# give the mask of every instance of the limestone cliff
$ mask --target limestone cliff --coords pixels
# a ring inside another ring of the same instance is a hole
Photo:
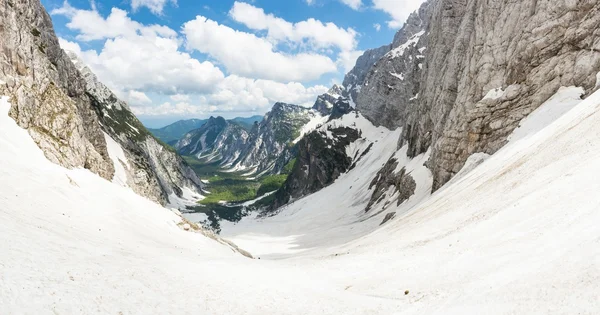
[[[568,0],[546,1],[533,0],[501,1],[431,0],[409,19],[406,26],[397,33],[393,46],[406,47],[400,56],[390,59],[391,52],[381,58],[371,70],[357,97],[357,107],[375,123],[391,127],[402,127],[402,135],[399,141],[399,146],[408,145],[408,156],[415,156],[431,148],[431,156],[427,164],[434,176],[433,190],[438,189],[460,170],[469,156],[478,152],[492,154],[505,144],[507,138],[523,119],[550,97],[562,86],[581,86],[589,93],[596,88],[596,78],[600,68],[600,2],[593,0],[572,1]],[[414,34],[421,34],[417,41]]]

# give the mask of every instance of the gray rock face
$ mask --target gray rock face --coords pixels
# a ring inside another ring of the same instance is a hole
[[[312,108],[313,109],[321,114],[321,115],[326,116],[330,115],[333,107],[335,103],[338,99],[344,95],[345,91],[344,87],[336,84],[326,93],[318,96],[316,101]]]
[[[432,155],[428,163],[434,175],[433,190],[438,189],[460,170],[469,156],[477,152],[492,154],[504,145],[507,137],[518,126],[519,122],[555,93],[562,86],[582,86],[589,92],[594,88],[597,74],[600,70],[600,3],[594,0],[574,1],[569,0],[547,1],[474,1],[440,0],[436,3],[430,27],[429,46],[426,55],[419,102],[410,106],[402,141],[408,143],[410,154],[414,155],[425,151],[427,146],[432,145]],[[496,95],[488,94],[491,90],[501,88],[503,92]]]
[[[120,100],[103,84],[97,78],[88,67],[73,54],[69,53],[72,62],[84,78],[87,95],[100,122],[100,128],[122,148],[127,159],[129,167],[125,168],[128,186],[137,193],[163,205],[169,203],[169,196],[174,194],[182,198],[182,189],[187,188],[196,193],[201,191],[201,183],[191,168],[184,162],[182,158],[169,148],[155,139],[130,110],[126,103]]]
[[[357,97],[357,107],[376,124],[404,128],[398,145],[408,145],[409,156],[416,156],[431,147],[432,151],[428,165],[434,176],[433,190],[438,189],[460,170],[469,156],[477,152],[492,154],[504,145],[508,136],[518,126],[519,122],[555,93],[562,86],[582,86],[589,94],[595,87],[596,75],[600,70],[600,2],[593,0],[574,1],[570,0],[544,1],[531,0],[499,1],[430,0],[415,14],[411,15],[407,24],[396,36],[393,44],[396,49],[410,43],[414,34],[424,31],[418,42],[407,47],[402,55],[390,61],[392,52],[381,58],[369,73]],[[403,73],[404,80],[393,81],[395,74]]]
[[[368,73],[355,99],[358,109],[369,119],[377,125],[382,125],[391,129],[395,129],[404,123],[406,106],[418,100],[421,74],[424,60],[424,54],[427,49],[427,39],[426,30],[432,10],[429,3],[424,3],[418,11],[410,15],[404,27],[396,33],[391,50],[381,57]]]
[[[0,94],[10,96],[12,106],[9,113],[19,125],[27,130],[49,160],[69,168],[84,167],[107,179],[113,178],[114,168],[107,151],[105,140],[85,89],[85,81],[60,47],[52,26],[51,20],[39,0],[1,0],[0,5]]]
[[[250,133],[247,146],[242,151],[239,157],[234,164],[234,167],[239,170],[251,170],[257,174],[275,174],[280,172],[293,155],[290,151],[293,140],[300,136],[301,128],[313,118],[315,117],[315,112],[310,109],[295,105],[283,103],[276,103],[270,112],[266,114],[263,120],[254,126]]]
[[[230,121],[226,121],[223,117],[211,117],[203,126],[184,135],[184,137],[177,142],[175,146],[179,153],[185,155],[192,155],[198,158],[207,158],[211,160],[220,160],[221,164],[229,166],[235,162],[240,155],[242,150],[246,147],[249,135],[247,131],[241,126],[236,123]]]
[[[398,193],[397,202],[397,206],[410,198],[414,194],[416,187],[416,183],[410,174],[406,172],[405,168],[402,168],[398,173],[394,172],[398,165],[398,161],[392,157],[377,174],[375,178],[371,182],[369,186],[369,190],[374,190],[365,210],[367,213],[374,205],[379,203],[386,198],[386,193],[390,187],[394,187],[394,193]]]
[[[346,74],[342,84],[345,89],[345,95],[355,102],[367,75],[371,69],[381,57],[390,51],[393,45],[386,45],[378,48],[366,50],[357,60],[356,64],[351,71]]]

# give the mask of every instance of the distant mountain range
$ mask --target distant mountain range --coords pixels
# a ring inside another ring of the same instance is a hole
[[[190,119],[186,120],[181,120],[161,128],[148,129],[152,134],[164,142],[170,145],[174,145],[179,140],[187,133],[203,126],[210,119]],[[263,116],[256,115],[249,117],[237,117],[230,120],[236,123],[249,131],[254,123],[262,120]]]

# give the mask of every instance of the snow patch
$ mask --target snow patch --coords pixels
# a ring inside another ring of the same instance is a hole
[[[486,100],[489,99],[493,100],[498,99],[504,95],[504,92],[501,87],[497,88],[496,88],[489,91],[487,93],[483,98],[482,100]]]
[[[391,59],[395,58],[400,57],[404,55],[405,50],[414,45],[418,42],[420,38],[425,32],[426,31],[421,31],[412,36],[409,40],[403,44],[392,50],[387,54]]]
[[[103,132],[109,156],[113,163],[115,171],[112,182],[124,187],[128,187],[127,180],[128,182],[127,171],[130,167],[129,163],[121,146],[113,139],[107,134]]]
[[[533,135],[546,127],[573,108],[582,101],[581,97],[585,94],[584,88],[571,86],[572,87],[560,87],[558,91],[551,97],[528,116],[521,121],[518,128],[514,130],[508,140],[511,142],[515,142]]]
[[[405,78],[403,73],[397,74],[399,73],[389,72],[391,75],[397,78],[402,81],[405,79],[403,78]]]

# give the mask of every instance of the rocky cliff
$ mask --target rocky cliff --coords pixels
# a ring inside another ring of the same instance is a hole
[[[0,94],[10,96],[12,106],[9,114],[21,127],[25,128],[51,161],[70,168],[84,167],[107,179],[112,179],[114,172],[113,164],[108,154],[105,139],[85,88],[85,81],[60,47],[49,16],[38,0],[1,0],[0,5]]]
[[[390,51],[393,45],[385,45],[375,49],[366,50],[358,59],[353,69],[346,74],[343,81],[343,86],[345,89],[345,95],[356,103],[357,96],[361,89],[367,75],[371,69],[381,57]]]
[[[399,146],[408,145],[408,156],[415,156],[431,148],[431,156],[427,164],[434,176],[433,190],[438,189],[460,170],[469,156],[478,152],[492,154],[504,145],[508,136],[518,126],[519,122],[555,93],[562,86],[581,86],[588,93],[595,89],[597,74],[600,70],[600,3],[593,0],[574,1],[566,0],[551,1],[523,0],[516,1],[452,0],[431,0],[411,16],[403,29],[398,32],[394,41],[395,48],[380,59],[370,71],[357,96],[357,107],[375,123],[391,127],[402,127],[402,135],[399,141]],[[393,54],[394,50],[404,47],[401,54]]]
[[[110,139],[106,142],[115,141],[122,150],[126,160],[117,162],[125,166],[115,165],[115,168],[120,169],[124,172],[125,178],[119,180],[137,193],[161,204],[165,204],[177,197],[183,197],[183,189],[187,188],[193,193],[199,194],[201,186],[200,180],[189,166],[184,162],[182,158],[166,145],[158,141],[142,124],[131,111],[126,103],[118,99],[116,95],[102,83],[98,79],[85,64],[72,53],[67,54],[84,79],[86,92],[91,102],[92,107],[99,120],[101,128]],[[109,145],[109,154],[113,153],[111,157],[115,160],[114,154]]]
[[[11,96],[12,107],[9,114],[19,125],[27,130],[49,160],[70,168],[83,167],[109,180],[114,180],[121,175],[114,170],[127,171],[127,179],[121,178],[123,184],[128,186],[138,193],[160,203],[166,204],[170,195],[181,195],[184,187],[197,191],[199,181],[191,171],[177,155],[167,150],[152,137],[130,111],[126,104],[118,100],[82,63],[74,62],[60,47],[49,16],[38,0],[1,0],[0,8],[0,94]],[[126,168],[111,155],[111,147],[115,140],[118,144],[112,150],[124,150]]]

